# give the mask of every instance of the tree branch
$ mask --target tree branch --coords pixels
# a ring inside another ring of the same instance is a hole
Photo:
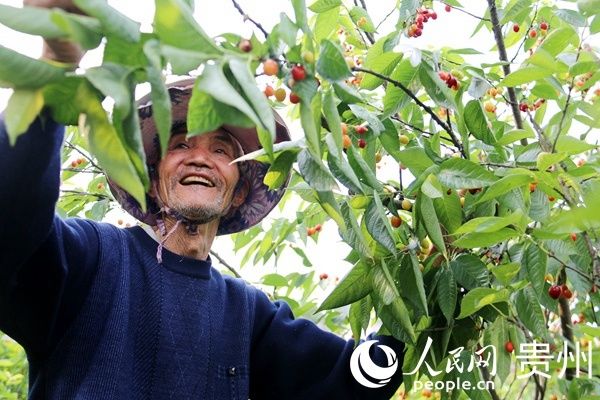
[[[497,12],[495,0],[487,0],[491,19],[492,27],[500,58],[501,61],[506,62],[502,66],[505,77],[506,76],[511,73],[510,66],[508,63],[508,59]],[[509,93],[510,104],[516,127],[519,129],[523,129],[523,124],[517,100],[515,91],[513,87],[507,87],[508,95]],[[528,143],[525,138],[520,140],[520,143],[525,147]]]
[[[375,39],[373,34],[365,31],[365,34],[370,43],[373,44],[375,43]],[[360,0],[361,5],[364,10],[367,11],[366,3],[365,0]]]
[[[249,21],[252,23],[259,29],[266,39],[268,38],[268,32],[264,29],[262,25],[255,20],[253,19],[247,14],[244,11],[236,0],[232,0],[232,2],[234,6],[242,16],[244,20],[245,21]]]
[[[486,366],[481,365],[480,368],[484,381],[489,382],[487,381],[492,381],[489,370]],[[491,384],[488,390],[493,400],[500,400],[500,398],[494,388]]]
[[[242,278],[242,276],[238,273],[236,269],[226,262],[218,253],[213,250],[210,250],[209,253],[213,256],[224,266],[228,269],[238,278]]]
[[[558,301],[559,309],[559,313],[562,333],[568,344],[568,347],[570,351],[574,352],[573,343],[574,345],[574,339],[572,325],[572,317],[568,299],[561,296]],[[574,368],[567,368],[565,372],[565,376],[568,381],[572,380],[575,374]],[[560,275],[559,282],[566,282],[566,274],[564,270],[562,270]]]
[[[456,136],[450,126],[440,119],[432,109],[416,97],[416,95],[400,82],[392,79],[380,73],[367,69],[359,67],[354,67],[353,71],[363,72],[375,76],[388,82],[399,88],[403,91],[430,115],[432,119],[450,135],[452,142],[464,157],[468,158],[461,143]]]

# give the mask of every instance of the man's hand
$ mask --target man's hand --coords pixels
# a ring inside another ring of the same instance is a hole
[[[42,55],[43,58],[69,64],[78,64],[84,54],[80,46],[70,41],[62,39],[45,39]],[[23,2],[24,6],[38,7],[43,8],[59,8],[71,13],[84,14],[80,9],[75,6],[72,0],[24,0]]]

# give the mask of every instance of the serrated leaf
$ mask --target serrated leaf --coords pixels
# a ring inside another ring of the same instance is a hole
[[[372,251],[368,246],[351,208],[347,203],[343,203],[340,208],[346,228],[345,230],[340,233],[345,242],[347,243],[363,257],[368,258],[372,258]]]
[[[449,324],[454,320],[454,313],[456,305],[457,292],[458,290],[452,269],[444,268],[439,271],[439,277],[437,285],[437,294],[438,304]]]
[[[375,32],[375,27],[369,15],[366,10],[359,6],[355,6],[349,10],[349,14],[353,22],[357,25],[359,29],[370,33]],[[359,23],[362,17],[366,20],[364,24]]]
[[[387,249],[390,253],[395,254],[396,250],[394,237],[391,225],[385,215],[385,211],[377,192],[373,192],[373,199],[367,208],[365,215],[367,230],[375,240]]]
[[[320,55],[319,56],[316,67],[318,73],[326,79],[334,81],[342,80],[352,75],[352,74],[347,64],[342,51],[337,45],[328,39],[324,39],[321,43]]]
[[[383,115],[386,116],[392,115],[399,111],[410,99],[406,93],[401,89],[393,84],[389,84],[386,88],[386,92],[383,101],[384,108]],[[405,58],[400,61],[392,72],[390,78],[398,82],[402,83],[405,87],[409,87],[417,73],[417,69],[412,66],[409,59]]]
[[[132,20],[110,6],[106,0],[74,0],[75,5],[88,15],[97,18],[101,23],[106,35],[116,36],[129,42],[139,42],[140,38],[140,24]]]
[[[532,288],[530,287],[525,287],[525,288],[517,292],[514,297],[514,302],[518,316],[524,326],[532,332],[536,337],[547,338],[548,334],[546,327],[546,324],[543,312]]]
[[[339,227],[341,232],[343,232],[348,228],[345,224],[345,220],[343,216],[337,201],[334,196],[332,191],[318,191],[317,196],[319,203],[322,209],[326,212],[329,217],[336,222]]]
[[[431,198],[424,196],[419,196],[417,204],[419,205],[419,216],[432,242],[447,260],[447,256],[445,244],[438,219]]]
[[[450,158],[442,163],[440,171],[437,177],[442,184],[453,189],[470,188],[480,188],[489,186],[494,183],[497,179],[492,173],[483,167],[471,161],[459,158]]]
[[[453,271],[454,276],[459,284],[469,290],[479,287],[489,286],[490,281],[489,278],[489,273],[485,265],[479,258],[471,254],[463,254],[451,261],[450,265]]]
[[[516,129],[503,134],[501,138],[497,140],[496,145],[504,146],[519,140],[526,138],[534,138],[535,136],[533,133],[523,129]]]
[[[515,225],[519,223],[524,216],[521,210],[518,210],[513,213],[503,217],[481,217],[472,219],[468,221],[455,231],[454,234],[456,235],[475,232],[476,233],[486,233],[495,232],[509,225]]]
[[[360,181],[344,157],[336,153],[339,150],[337,149],[331,134],[328,134],[325,139],[328,149],[327,163],[331,172],[334,176],[337,179],[344,185],[356,193],[363,193],[363,189]]]
[[[411,321],[409,312],[402,298],[398,297],[389,305],[380,305],[377,309],[377,315],[382,320],[384,325],[395,338],[407,343],[416,343],[416,335]]]
[[[478,197],[474,204],[479,204],[496,198],[515,189],[533,182],[536,179],[530,174],[512,174],[506,176],[495,182],[486,189],[485,192]]]
[[[400,294],[392,277],[387,270],[387,265],[384,270],[385,261],[382,258],[382,265],[376,265],[372,266],[372,286],[374,291],[377,295],[384,305],[390,305],[396,298],[400,298]]]
[[[297,162],[301,175],[312,188],[318,191],[329,191],[337,188],[335,181],[329,172],[321,162],[317,162],[310,154],[308,150],[304,149],[299,153]]]
[[[510,353],[502,350],[508,341],[515,343],[516,338],[510,338],[510,332],[508,323],[504,317],[498,317],[490,326],[486,332],[489,339],[489,344],[495,348],[497,357],[496,359],[497,375],[501,382],[505,381],[509,374],[511,369],[511,358]]]
[[[453,245],[457,247],[466,248],[473,248],[488,247],[499,243],[519,235],[519,233],[513,229],[507,228],[503,228],[497,231],[488,233],[469,233],[454,241]]]
[[[420,270],[419,261],[414,253],[410,252],[402,257],[399,268],[396,275],[402,297],[407,299],[425,315],[429,315],[425,287],[422,273]]]
[[[347,149],[348,160],[350,165],[354,171],[361,182],[375,190],[379,192],[383,191],[383,185],[379,181],[374,173],[360,154],[353,145]]]
[[[547,153],[543,152],[538,155],[537,160],[537,168],[541,171],[546,171],[550,166],[560,162],[565,159],[568,155],[565,153]]]
[[[441,198],[434,199],[434,206],[439,219],[441,223],[450,235],[462,224],[462,210],[459,198],[453,191],[449,196],[448,194]]]
[[[29,34],[41,36],[45,38],[56,38],[65,37],[66,33],[53,23],[51,16],[53,11],[49,9],[34,7],[29,7],[25,6],[21,8],[0,4],[0,23],[12,29]]]
[[[439,182],[434,174],[429,174],[421,186],[421,192],[428,197],[432,199],[443,198],[443,190]]]
[[[553,56],[556,56],[560,53],[570,44],[575,47],[577,47],[579,42],[578,35],[576,31],[572,27],[568,26],[564,26],[552,31],[544,40],[540,46],[540,48],[545,50]]]
[[[281,187],[286,181],[290,173],[293,164],[296,160],[297,151],[292,151],[288,150],[280,153],[275,159],[274,163],[269,168],[264,178],[263,182],[268,186],[270,190],[275,190]]]
[[[399,61],[402,57],[402,54],[390,52],[386,52],[366,61],[364,65],[365,68],[381,74],[385,76],[389,76],[396,66]],[[373,90],[383,83],[384,80],[371,74],[365,73],[359,87],[369,90]],[[394,86],[391,82],[390,85]]]
[[[317,15],[315,23],[314,32],[316,42],[320,43],[323,39],[327,39],[336,29],[338,25],[340,7],[335,7],[327,11],[322,12]]]
[[[355,342],[358,342],[361,336],[363,331],[367,329],[370,318],[370,314],[372,307],[371,297],[367,296],[354,303],[353,302],[350,308],[349,315],[349,320]]]
[[[508,301],[509,291],[506,289],[497,290],[499,289],[478,287],[471,290],[464,296],[461,302],[461,311],[457,319],[461,319],[470,316],[485,306],[496,303]]]
[[[484,114],[483,110],[479,101],[475,100],[471,100],[466,104],[464,112],[464,117],[465,123],[470,133],[478,139],[487,144],[494,145],[496,141],[495,137],[488,126],[488,122]]]
[[[546,292],[545,287],[545,280],[547,261],[547,256],[537,245],[530,244],[526,248],[521,261],[527,272],[529,281],[539,297],[543,296]]]
[[[371,276],[371,268],[365,263],[360,260],[336,286],[319,307],[316,312],[337,308],[353,303],[365,297],[372,291]]]

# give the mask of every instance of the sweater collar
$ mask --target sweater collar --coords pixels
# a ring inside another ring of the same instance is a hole
[[[174,272],[202,279],[210,279],[212,263],[210,256],[205,260],[199,260],[179,255],[170,251],[163,247],[162,252],[162,266]],[[152,255],[156,263],[156,253],[158,245],[158,239],[153,231],[148,227],[134,226],[136,227],[129,228],[131,232],[141,243],[145,251]]]

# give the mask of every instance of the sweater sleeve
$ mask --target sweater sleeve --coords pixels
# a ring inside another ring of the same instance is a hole
[[[49,352],[58,341],[76,314],[90,285],[98,258],[98,236],[92,222],[75,219],[63,220],[55,215],[54,211],[59,192],[60,178],[60,152],[65,129],[50,119],[39,116],[13,146],[9,145],[3,116],[0,114],[0,329],[19,342],[27,351],[30,357],[42,357]]]
[[[402,382],[402,367],[404,355],[404,344],[392,337],[369,335],[368,339],[376,340],[392,349],[397,356],[398,368],[388,383],[379,388],[368,388],[359,384],[352,375],[350,368],[350,361],[354,348],[354,340],[347,341],[330,332],[323,331],[311,321],[304,319],[295,319],[291,310],[286,303],[279,301],[272,303],[263,292],[256,290],[256,310],[252,341],[250,375],[250,397],[257,400],[270,399],[387,399],[391,398]],[[378,346],[371,346],[369,357],[379,366],[388,368],[388,357]]]

